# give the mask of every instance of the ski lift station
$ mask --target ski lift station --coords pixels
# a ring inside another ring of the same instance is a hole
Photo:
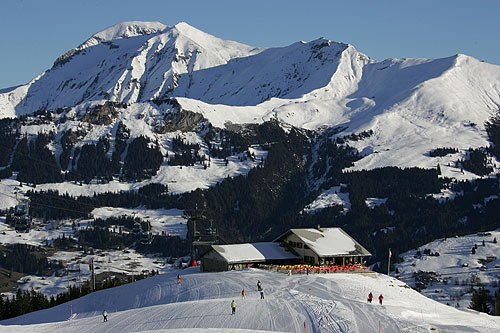
[[[201,271],[207,272],[216,271],[237,270],[262,264],[277,265],[292,265],[297,264],[320,265],[345,265],[357,263],[363,263],[363,258],[372,254],[340,228],[335,227],[329,228],[321,228],[291,229],[279,236],[272,242],[266,242],[224,245],[212,245],[210,249],[201,256]]]
[[[12,211],[7,214],[7,222],[15,227],[16,232],[29,232],[31,226],[30,205],[30,201],[27,199],[20,199],[17,204]]]

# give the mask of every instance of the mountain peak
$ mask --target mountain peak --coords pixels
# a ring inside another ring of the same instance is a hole
[[[93,35],[83,43],[77,47],[70,50],[55,60],[54,67],[64,63],[76,53],[80,51],[99,44],[113,40],[153,34],[169,29],[167,26],[159,22],[128,21],[116,24],[101,31]]]
[[[167,26],[159,22],[128,21],[116,24],[101,31],[93,35],[90,39],[94,38],[101,42],[106,41],[110,41],[116,39],[128,38],[143,35],[147,35],[157,33],[162,31],[168,28]]]
[[[116,24],[105,29],[93,35],[79,46],[70,52],[84,49],[104,42],[108,42],[112,40],[129,38],[138,36],[156,34],[169,28],[167,26],[159,22],[128,21]]]
[[[178,23],[172,27],[178,30],[184,32],[195,31],[199,31],[201,30],[197,29],[194,27],[183,21],[182,21]]]
[[[188,38],[194,41],[199,42],[209,39],[209,40],[215,38],[215,37],[192,26],[185,22],[180,22],[173,26],[172,30],[176,31],[178,34],[183,35]]]

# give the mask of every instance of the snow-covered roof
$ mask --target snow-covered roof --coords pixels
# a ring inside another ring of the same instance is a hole
[[[250,243],[226,245],[212,245],[212,249],[220,255],[229,263],[254,262],[264,262],[267,260],[300,259],[300,257],[288,251],[277,243],[271,242],[260,242],[258,243]]]
[[[316,229],[312,228],[296,229],[291,229],[277,238],[275,242],[280,241],[291,233],[295,234],[299,238],[314,252],[320,257],[339,256],[369,256],[372,254],[368,251],[344,231],[340,228],[333,227],[331,228],[322,228]]]

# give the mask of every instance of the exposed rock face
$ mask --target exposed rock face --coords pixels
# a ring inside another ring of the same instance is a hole
[[[184,132],[188,132],[192,131],[196,132],[199,130],[201,123],[206,121],[201,114],[186,110],[181,110],[181,111],[172,116],[167,118],[165,125],[161,129],[161,133],[169,132],[177,130]]]
[[[113,119],[115,119],[119,114],[118,108],[118,104],[111,102],[107,102],[103,105],[99,105],[90,110],[83,116],[81,120],[95,125],[108,125],[112,123]]]

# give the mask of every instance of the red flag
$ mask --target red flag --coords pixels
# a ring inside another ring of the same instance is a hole
[[[392,257],[392,253],[390,247],[389,250],[389,255],[388,253],[390,259]]]

